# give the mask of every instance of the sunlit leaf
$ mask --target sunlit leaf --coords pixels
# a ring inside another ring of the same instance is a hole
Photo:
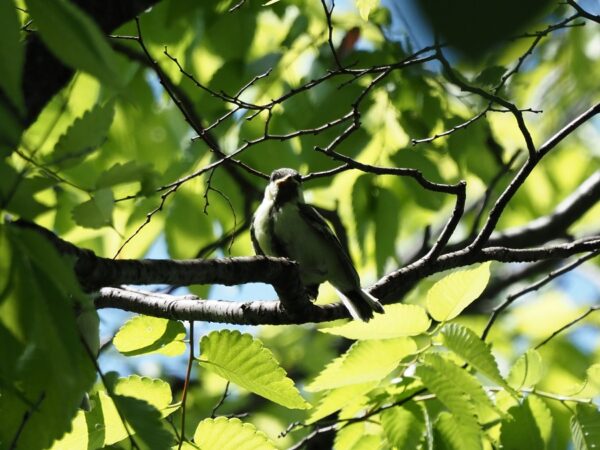
[[[381,423],[388,440],[393,446],[399,450],[410,450],[417,449],[424,438],[426,433],[425,420],[421,408],[414,403],[406,404],[408,405],[395,407],[385,410],[381,415]]]
[[[481,440],[482,434],[480,429],[475,420],[468,416],[458,416],[452,415],[446,412],[442,412],[439,416],[435,424],[435,428],[440,437],[444,438],[443,445],[449,450],[460,450],[467,449],[478,450],[483,448]]]
[[[480,418],[482,422],[491,411],[492,415],[496,410],[490,398],[486,393],[480,381],[468,372],[451,361],[444,358],[437,354],[433,353],[425,356],[423,361],[427,366],[436,370],[438,375],[444,378],[449,382],[455,384],[455,390],[459,391],[463,398],[468,398],[474,411]],[[458,405],[459,413],[463,406],[455,401],[450,392],[446,395],[445,390],[440,399],[450,409]]]
[[[311,424],[341,409],[350,403],[355,401],[378,385],[379,381],[372,381],[367,383],[344,386],[324,393],[318,403],[313,409],[309,418],[306,422],[307,424]]]
[[[384,339],[395,338],[405,336],[415,336],[428,330],[431,322],[423,308],[419,305],[397,304],[393,304],[385,306],[385,314],[377,315],[368,322],[351,321],[343,325],[329,328],[320,328],[319,331],[326,333],[342,336],[351,339]]]
[[[508,385],[501,375],[494,357],[491,352],[490,346],[483,341],[470,329],[458,324],[447,324],[442,330],[442,334],[444,338],[444,345],[491,380],[496,383],[508,389]]]
[[[441,322],[453,319],[457,316],[469,305],[479,297],[487,285],[490,276],[489,269],[490,263],[483,263],[476,267],[471,269],[456,271],[446,276],[434,284],[428,291],[426,301],[428,311],[434,319]]]
[[[237,450],[241,449],[258,450],[276,450],[275,446],[262,431],[257,430],[255,426],[249,423],[244,423],[240,419],[234,418],[219,417],[215,419],[210,418],[204,420],[199,423],[194,434],[194,441],[203,450]]]
[[[146,402],[161,412],[164,417],[174,411],[168,408],[172,401],[172,397],[171,388],[167,382],[161,379],[154,379],[146,377],[141,377],[137,375],[132,375],[126,378],[119,378],[114,386],[114,393],[118,395],[135,398]]]
[[[507,378],[509,385],[518,390],[524,387],[531,387],[536,385],[542,377],[543,373],[543,367],[541,355],[534,349],[529,349],[528,351],[519,357],[511,369]]]
[[[185,328],[181,322],[160,318],[140,315],[132,318],[123,325],[116,334],[113,340],[113,344],[117,350],[127,356],[131,356],[156,353],[171,356],[176,356],[182,354],[185,350],[186,346],[183,341],[186,336]]]
[[[543,449],[545,446],[540,427],[537,422],[536,417],[530,405],[530,400],[526,399],[523,403],[508,410],[510,417],[503,419],[501,426],[501,431],[500,440],[503,448],[509,450],[520,450],[524,448],[531,449]],[[548,416],[544,414],[543,420],[547,422]]]
[[[383,379],[395,369],[403,358],[416,351],[416,346],[413,340],[409,338],[398,338],[383,340],[368,340],[355,342],[344,354],[334,360],[305,388],[309,391],[317,391],[336,388],[347,385],[364,383]]]
[[[262,342],[247,334],[243,334],[238,331],[222,330],[212,332],[208,335],[204,336],[200,342],[201,356],[199,361],[203,368],[207,369],[240,386],[283,406],[294,409],[307,409],[312,406],[304,400],[294,385],[293,381],[286,376],[286,372],[279,364],[269,350],[263,346]]]

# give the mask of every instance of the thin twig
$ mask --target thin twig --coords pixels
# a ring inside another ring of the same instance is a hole
[[[505,301],[500,304],[493,309],[489,319],[482,333],[481,338],[485,340],[498,317],[503,311],[515,301],[526,294],[535,291],[539,289],[560,276],[569,272],[585,262],[599,255],[600,251],[597,250],[589,253],[558,269],[550,272],[547,276],[528,286],[508,296]]]
[[[194,361],[194,321],[189,321],[189,352],[188,361],[184,383],[181,404],[182,411],[181,424],[180,440],[179,441],[178,450],[181,450],[184,440],[186,440],[185,435],[186,406],[187,396],[190,381],[191,371]]]

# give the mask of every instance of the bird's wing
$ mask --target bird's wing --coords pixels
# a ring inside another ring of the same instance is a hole
[[[323,217],[310,205],[303,203],[299,203],[298,206],[301,216],[317,230],[327,243],[333,247],[333,249],[339,257],[339,261],[343,266],[348,275],[358,280],[358,275],[349,255],[347,253],[342,245]]]
[[[253,218],[251,223],[250,230],[250,234],[253,247],[256,254],[264,256],[265,255],[263,251],[260,247],[259,243],[256,237],[254,226],[254,218]]]

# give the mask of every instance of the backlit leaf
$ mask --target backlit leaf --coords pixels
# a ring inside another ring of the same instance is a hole
[[[200,343],[201,353],[200,363],[203,367],[248,390],[279,404],[292,409],[307,409],[312,406],[304,400],[290,379],[269,350],[263,346],[262,342],[248,334],[243,334],[238,331],[222,330],[212,332],[202,338]]]
[[[185,328],[181,322],[160,318],[140,315],[132,318],[121,327],[113,339],[113,344],[118,351],[127,356],[132,356],[156,353],[171,356],[176,356],[182,354],[185,350],[186,346],[183,341],[186,336]]]
[[[427,308],[431,316],[439,322],[451,320],[457,316],[468,306],[479,297],[487,285],[490,274],[489,269],[490,263],[488,262],[471,269],[462,270],[454,272],[446,276],[434,284],[428,291],[426,300]]]
[[[309,391],[319,391],[354,384],[359,384],[383,379],[395,369],[403,358],[416,351],[416,344],[411,338],[397,338],[384,340],[368,340],[355,342],[344,354],[334,360],[305,388]]]
[[[240,419],[234,418],[219,417],[215,419],[210,418],[204,420],[199,423],[194,434],[194,442],[203,450],[238,450],[242,449],[255,450],[276,450],[275,446],[262,431],[257,430],[255,426],[249,423],[244,423]]]
[[[426,332],[430,325],[431,321],[422,307],[418,305],[400,304],[385,305],[385,314],[377,315],[368,322],[351,321],[345,324],[339,326],[327,328],[320,328],[319,331],[352,339],[382,339],[395,338],[405,336],[414,336]]]

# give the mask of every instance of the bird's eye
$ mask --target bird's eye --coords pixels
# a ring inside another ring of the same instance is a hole
[[[293,179],[299,183],[303,180],[302,179],[300,174],[296,174],[293,178],[295,178]]]

